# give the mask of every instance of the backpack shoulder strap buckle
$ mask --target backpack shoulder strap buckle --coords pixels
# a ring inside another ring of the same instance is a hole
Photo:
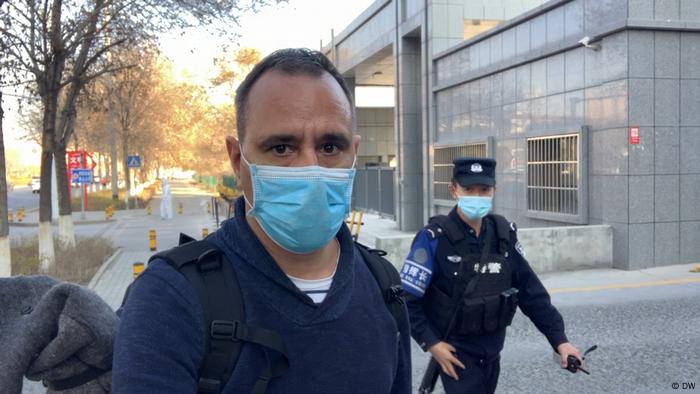
[[[236,341],[238,340],[238,329],[240,325],[239,321],[214,320],[211,324],[210,329],[210,336],[212,339],[216,339]]]
[[[393,285],[386,290],[385,298],[385,302],[388,303],[396,302],[400,304],[404,304],[405,302],[403,295],[404,295],[404,288],[400,285]]]

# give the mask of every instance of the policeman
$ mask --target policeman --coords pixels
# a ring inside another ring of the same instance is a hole
[[[412,336],[424,350],[429,351],[439,366],[444,389],[448,393],[493,393],[497,385],[500,368],[500,353],[504,344],[506,328],[511,322],[518,305],[561,356],[562,367],[566,367],[568,355],[581,359],[578,350],[567,341],[562,317],[550,301],[550,296],[526,260],[523,248],[517,239],[515,224],[498,215],[490,214],[495,187],[495,161],[487,158],[462,157],[454,160],[453,177],[448,190],[458,203],[448,214],[434,217],[416,236],[401,271],[402,282],[407,294]]]

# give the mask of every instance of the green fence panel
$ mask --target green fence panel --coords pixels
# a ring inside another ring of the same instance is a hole
[[[235,177],[231,176],[224,175],[222,178],[222,181],[223,185],[229,188],[234,189],[236,188],[236,181]]]

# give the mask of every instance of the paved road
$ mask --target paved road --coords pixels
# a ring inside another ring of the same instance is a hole
[[[545,339],[522,313],[518,313],[508,333],[504,351],[502,355],[501,374],[497,393],[662,393],[685,392],[682,389],[674,390],[671,384],[695,383],[695,389],[686,392],[700,392],[700,314],[697,309],[700,304],[700,283],[694,282],[651,287],[611,289],[585,292],[565,292],[554,294],[552,300],[565,318],[569,339],[582,350],[596,343],[599,347],[586,358],[590,377],[581,373],[574,375],[554,364],[552,351]],[[427,359],[418,347],[414,347],[414,388],[419,385]],[[434,393],[444,393],[440,388]]]
[[[19,208],[24,208],[28,210],[34,208],[38,208],[39,204],[39,194],[33,194],[30,187],[25,185],[23,186],[16,185],[12,191],[8,192],[8,208],[13,211],[15,211]]]

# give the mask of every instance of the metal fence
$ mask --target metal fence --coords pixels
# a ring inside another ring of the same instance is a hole
[[[528,153],[527,193],[528,210],[573,215],[579,215],[579,140],[577,134],[564,135],[533,138],[527,139]]]
[[[378,167],[357,168],[353,188],[352,202],[353,208],[376,213],[390,217],[395,219],[394,194],[394,189],[395,169],[390,167]]]

